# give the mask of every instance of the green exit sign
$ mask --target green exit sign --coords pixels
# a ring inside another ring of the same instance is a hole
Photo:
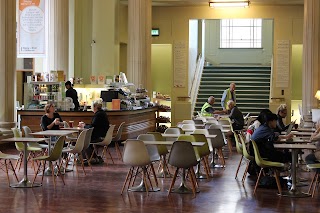
[[[159,36],[160,32],[159,28],[152,28],[151,33],[152,36]]]

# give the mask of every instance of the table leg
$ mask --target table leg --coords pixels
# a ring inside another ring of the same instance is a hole
[[[158,178],[172,178],[173,176],[169,171],[168,165],[167,165],[166,161],[165,156],[162,156],[161,166],[161,170],[160,171],[157,175]]]
[[[179,187],[175,189],[172,189],[171,193],[187,194],[193,194],[193,193],[192,189],[188,188],[185,184],[185,182],[186,178],[185,180],[186,173],[185,175],[186,170],[184,168],[183,171],[181,178],[181,183]],[[196,189],[196,192],[198,193],[201,191],[198,189]]]
[[[291,171],[292,183],[291,188],[290,190],[286,192],[282,192],[282,196],[293,197],[298,197],[296,198],[302,197],[306,197],[311,196],[307,193],[304,193],[297,189],[296,180],[296,166],[298,153],[299,149],[292,149],[292,160]]]
[[[142,179],[139,185],[134,187],[129,188],[128,191],[137,192],[146,192],[145,184],[143,178]],[[160,188],[156,187],[150,188],[152,187],[148,187],[148,191],[151,192],[155,192],[160,191]],[[146,167],[141,168],[146,171],[147,174]]]
[[[24,176],[22,180],[20,182],[15,184],[11,184],[10,187],[17,188],[28,188],[41,186],[41,184],[37,183],[32,184],[28,179],[27,174],[27,158],[28,154],[27,147],[27,143],[24,143],[24,160],[23,158],[24,162]]]

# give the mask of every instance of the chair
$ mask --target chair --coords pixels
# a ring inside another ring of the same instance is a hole
[[[16,149],[20,152],[19,155],[19,160],[16,162],[15,169],[17,169],[18,164],[19,166],[18,172],[20,170],[24,154],[24,146],[25,144],[21,142],[15,142]],[[36,157],[35,152],[42,152],[42,148],[38,147],[29,147],[28,145],[27,150],[28,152],[29,150],[29,156],[27,157],[28,161],[30,157]],[[14,135],[14,137],[21,137],[21,133],[19,129],[15,128],[11,128],[12,131]],[[32,167],[35,168],[34,165],[33,161],[32,163]]]
[[[195,124],[194,120],[184,120],[183,119],[182,124]]]
[[[74,147],[66,147],[62,149],[62,153],[68,153],[68,158],[67,156],[65,168],[68,166],[68,162],[70,161],[71,154],[72,154],[74,158],[73,166],[76,165],[77,176],[78,174],[78,167],[76,161],[76,156],[78,156],[81,163],[81,165],[85,175],[86,175],[84,167],[84,163],[82,153],[81,153],[83,149],[86,137],[88,130],[83,130],[80,134],[78,138],[77,139],[76,143]]]
[[[158,150],[157,145],[146,145],[146,146],[151,163],[150,164],[151,172],[152,172],[155,179],[156,186],[158,186],[158,183],[155,172],[153,165],[156,161],[160,161],[161,158],[160,157]],[[145,141],[155,141],[156,139],[154,135],[152,134],[140,134],[137,138],[138,140]]]
[[[241,132],[239,135],[238,134],[241,144],[242,144],[243,152],[244,159],[246,159],[246,163],[247,165],[242,178],[242,184],[244,184],[248,171],[250,163],[250,161],[253,161],[254,160],[254,156],[251,156],[248,151],[247,148],[244,136]]]
[[[71,142],[75,142],[76,141],[78,137],[77,133],[73,133],[67,136],[66,137],[67,141]],[[64,128],[70,128],[70,126],[68,122],[64,121],[63,120],[63,124]]]
[[[10,166],[17,181],[18,183],[18,180],[15,170],[11,161],[12,160],[19,160],[20,157],[17,155],[6,154],[0,151],[0,160],[4,160],[4,162],[5,163],[0,163],[5,166],[5,170],[8,182],[8,186],[10,186],[10,180],[8,170],[8,162]],[[4,169],[2,168],[1,168],[2,170]]]
[[[39,165],[33,180],[32,185],[33,185],[41,167],[41,161],[44,161],[43,168],[43,172],[42,176],[41,185],[43,182],[44,174],[45,170],[46,162],[53,162],[59,160],[61,156],[63,147],[65,140],[65,136],[60,136],[62,137],[59,137],[52,151],[48,156],[46,155],[37,157],[32,159],[34,161],[40,161],[40,165]],[[56,162],[57,171],[62,180],[64,185],[65,185],[65,182],[60,170],[61,170],[60,165]],[[54,170],[53,164],[48,164],[51,165],[52,174],[54,186],[55,188],[56,183],[55,179]]]
[[[82,154],[82,159],[85,156],[87,160],[89,166],[90,166],[92,172],[92,166],[90,162],[89,160],[88,162],[89,156],[88,157],[87,152],[84,150],[88,149],[89,145],[90,147],[91,138],[94,127],[90,128],[89,128],[86,133],[85,139],[82,151],[83,151]]]
[[[193,132],[195,129],[195,125],[193,124],[183,124],[181,127],[181,129],[185,132]]]
[[[114,163],[110,150],[108,148],[112,140],[113,130],[114,132],[115,125],[110,125],[105,137],[102,142],[93,143],[89,143],[93,145],[94,149],[94,150],[91,155],[89,161],[91,161],[93,157],[95,151],[98,156],[98,146],[102,146],[103,148],[102,157],[102,159],[104,155],[107,163],[107,153],[109,154],[113,163],[114,165]]]
[[[261,177],[262,172],[264,168],[271,168],[274,172],[274,174],[276,181],[279,193],[281,196],[282,192],[279,177],[279,168],[284,168],[284,164],[279,162],[274,162],[265,160],[262,158],[261,158],[259,150],[254,140],[251,140],[254,150],[256,164],[261,167],[255,186],[253,194],[255,194],[257,188]]]
[[[168,174],[169,178],[171,175],[167,165],[166,156],[169,152],[166,145],[157,145],[158,151],[159,154],[161,159],[160,158],[160,163],[158,169],[158,173],[161,169],[163,171],[157,176],[159,177],[163,177],[165,178]],[[160,132],[149,132],[146,134],[152,134],[155,138],[156,141],[165,141],[165,137],[164,139]]]
[[[225,145],[225,141],[223,136],[224,136],[221,130],[222,129],[208,129],[208,133],[211,135],[216,135],[216,137],[212,139],[211,138],[212,148],[217,150],[217,154],[219,159],[221,160],[223,168],[224,166],[225,168],[225,161],[222,149]],[[214,158],[211,159],[214,160]]]
[[[310,169],[314,169],[315,171],[315,173],[313,177],[308,190],[308,193],[309,195],[313,186],[312,194],[312,198],[313,198],[315,193],[315,188],[316,190],[318,183],[319,185],[318,179],[319,177],[320,163],[317,163],[313,164],[307,164],[307,168]]]
[[[122,122],[119,126],[115,137],[112,138],[112,143],[113,141],[115,145],[115,149],[119,157],[120,160],[121,158],[121,162],[123,160],[122,157],[121,149],[120,148],[119,143],[121,140],[122,133],[124,126],[125,122]]]
[[[43,149],[48,149],[48,144],[31,143],[28,143],[29,148],[30,147],[34,147],[39,148],[39,147]],[[25,137],[32,138],[35,136],[31,135],[29,134],[32,133],[31,129],[27,126],[22,126],[22,128],[24,132]]]
[[[241,155],[241,157],[236,171],[235,178],[236,179],[237,179],[237,175],[239,171],[243,158],[243,148],[241,142],[239,141],[238,134],[234,132],[233,132],[235,140],[237,153]]]
[[[164,133],[165,134],[184,134],[184,132],[181,128],[177,127],[169,127],[171,128],[167,128]]]
[[[185,178],[185,170],[188,169],[188,173],[192,184],[192,188],[193,194],[195,197],[197,183],[194,172],[193,167],[194,166],[198,164],[196,157],[195,152],[191,143],[187,141],[175,141],[172,147],[169,157],[168,163],[176,168],[173,178],[168,191],[168,195],[170,194],[176,180],[177,175],[180,168],[184,169],[183,170],[183,174],[181,176],[182,180],[182,184],[184,184]],[[193,136],[190,137],[194,138]]]
[[[219,125],[221,125],[223,133],[224,132],[228,134],[224,134],[225,136],[228,147],[230,154],[232,154],[232,143],[231,138],[233,134],[233,130],[232,123],[229,117],[225,117],[227,118],[222,118],[218,120]],[[227,126],[229,127],[226,127]]]
[[[209,144],[205,135],[203,134],[198,134],[192,133],[192,136],[194,136],[196,142],[205,142],[205,144],[203,146],[199,147],[194,147],[194,149],[198,163],[196,174],[196,177],[201,179],[204,178],[209,178],[211,173],[211,171],[209,165],[208,157],[210,154]],[[201,165],[200,167],[201,160],[203,163],[206,174],[207,177],[203,176],[200,171]]]
[[[149,191],[147,181],[147,177],[149,181],[152,186],[151,181],[149,176],[147,172],[146,166],[150,164],[151,163],[149,154],[148,153],[147,149],[143,141],[137,140],[127,140],[125,146],[124,150],[123,159],[124,164],[131,166],[128,172],[124,183],[122,188],[121,193],[122,194],[128,182],[128,188],[129,188],[131,181],[131,180],[134,175],[134,170],[136,166],[139,169],[137,170],[142,169],[142,178],[145,189],[146,187],[147,196]]]

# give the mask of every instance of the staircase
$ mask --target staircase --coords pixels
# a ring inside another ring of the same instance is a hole
[[[215,108],[221,110],[221,98],[224,90],[228,88],[231,82],[235,82],[236,86],[236,106],[245,114],[250,113],[250,115],[258,115],[261,110],[269,107],[270,82],[271,70],[271,66],[204,66],[203,72],[194,111],[201,111],[202,105],[206,102],[208,97],[211,95],[215,97]]]

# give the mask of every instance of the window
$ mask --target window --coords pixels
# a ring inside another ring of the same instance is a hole
[[[220,48],[262,48],[262,19],[222,19],[220,23]]]

